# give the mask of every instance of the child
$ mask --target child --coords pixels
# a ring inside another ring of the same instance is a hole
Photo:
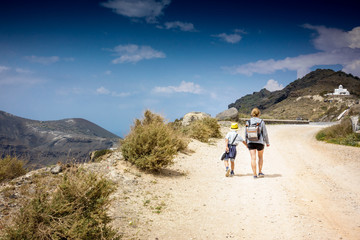
[[[231,131],[227,133],[226,138],[225,136],[226,151],[226,155],[224,160],[224,164],[226,168],[226,172],[225,176],[229,178],[229,175],[234,176],[234,168],[235,164],[234,163],[236,155],[236,147],[241,141],[246,147],[247,145],[243,138],[237,133],[238,127],[238,123],[232,123],[231,126]],[[229,160],[230,158],[231,166],[231,171],[229,168]]]

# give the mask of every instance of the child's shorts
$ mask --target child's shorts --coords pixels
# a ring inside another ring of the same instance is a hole
[[[229,150],[230,151],[226,154],[225,159],[226,160],[230,159],[230,161],[234,161],[236,157],[237,152],[236,149],[236,145],[231,145],[229,144],[228,146]]]

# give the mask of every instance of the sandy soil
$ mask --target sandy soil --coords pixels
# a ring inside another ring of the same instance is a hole
[[[110,215],[114,220],[113,225],[123,232],[123,239],[280,239],[360,239],[360,148],[348,147],[317,142],[313,136],[322,126],[302,125],[269,125],[268,129],[271,146],[265,149],[263,171],[266,176],[261,179],[253,179],[250,163],[249,151],[242,145],[238,147],[234,177],[225,177],[225,168],[219,157],[224,148],[224,139],[208,144],[192,141],[189,146],[194,152],[190,154],[180,154],[176,157],[174,166],[157,176],[138,172],[129,166],[121,165],[116,166],[117,171],[127,172],[125,179],[111,208]],[[243,135],[243,128],[238,132]]]

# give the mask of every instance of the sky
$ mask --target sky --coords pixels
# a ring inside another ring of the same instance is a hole
[[[135,118],[142,118],[144,111],[148,109],[163,116],[167,121],[174,121],[193,111],[205,112],[213,116],[227,109],[229,104],[246,95],[265,88],[271,91],[279,90],[295,80],[318,68],[332,69],[360,76],[360,16],[357,1],[308,0],[294,1],[188,0],[56,0],[49,1],[2,0],[0,4],[0,110],[22,117],[41,121],[71,118],[84,118],[122,137],[126,136]]]

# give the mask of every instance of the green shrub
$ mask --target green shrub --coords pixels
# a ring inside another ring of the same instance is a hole
[[[93,156],[92,161],[96,162],[99,161],[100,157],[101,157],[107,154],[113,152],[109,149],[103,149],[101,150],[95,151]]]
[[[340,123],[327,128],[323,129],[317,133],[316,138],[317,140],[324,141],[337,144],[353,146],[359,146],[360,136],[360,134],[353,133],[352,131],[352,127],[351,122],[349,118],[344,118]]]
[[[205,119],[195,121],[190,124],[185,131],[188,136],[192,138],[196,139],[202,142],[208,142],[210,138],[221,138],[220,126],[217,121],[216,119],[208,117],[209,118],[203,118]]]
[[[6,180],[10,180],[23,175],[27,173],[27,171],[24,167],[25,163],[21,160],[20,160],[15,157],[6,156],[5,158],[1,158],[0,161],[0,183]]]
[[[144,119],[140,120],[136,119],[133,126],[131,127],[131,131],[121,142],[121,149],[124,159],[136,165],[138,168],[146,170],[157,171],[173,163],[174,156],[178,151],[185,150],[188,143],[179,131],[174,130],[172,127],[165,123],[162,117],[147,110],[144,115]]]
[[[114,185],[107,180],[92,173],[89,174],[82,171],[72,172],[66,173],[55,191],[50,191],[47,189],[39,187],[33,198],[21,209],[19,214],[15,217],[14,224],[5,229],[5,239],[17,240],[24,239],[117,239],[115,231],[107,225],[111,219],[107,216],[106,211],[110,201],[109,196],[115,189]]]

